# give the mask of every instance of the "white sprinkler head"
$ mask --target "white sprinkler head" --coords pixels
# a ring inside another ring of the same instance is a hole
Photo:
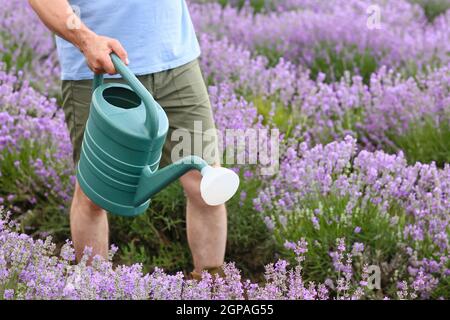
[[[201,195],[205,202],[209,205],[213,206],[222,204],[229,200],[236,192],[238,188],[239,184],[239,178],[237,174],[231,170],[226,168],[218,167],[220,168],[214,168],[210,166],[206,166],[201,170],[202,178],[200,187]]]

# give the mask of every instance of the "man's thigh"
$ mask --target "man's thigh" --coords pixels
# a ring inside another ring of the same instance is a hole
[[[169,130],[164,148],[160,166],[162,167],[173,162],[184,156],[191,155],[195,155],[205,159],[209,164],[220,163],[218,152],[218,144],[210,101],[205,83],[201,73],[200,67],[197,58],[185,65],[169,70],[154,74],[154,86],[155,98],[164,109],[169,119]]]

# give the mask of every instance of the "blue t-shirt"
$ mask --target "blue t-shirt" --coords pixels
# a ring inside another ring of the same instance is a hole
[[[81,20],[86,26],[98,34],[119,40],[127,52],[130,61],[129,68],[137,75],[147,74],[174,68],[180,66],[193,60],[199,56],[200,49],[185,0],[128,0],[124,1],[110,0],[69,0],[70,4],[74,7],[75,12],[79,10]],[[57,50],[62,70],[61,79],[67,80],[93,79],[93,73],[88,67],[83,54],[74,46],[60,37],[56,37]]]

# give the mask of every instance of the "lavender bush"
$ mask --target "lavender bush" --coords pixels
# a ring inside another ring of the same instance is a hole
[[[342,138],[348,134],[358,138],[365,149],[386,149],[390,151],[404,150],[410,162],[420,161],[427,162],[434,160],[441,166],[449,160],[448,143],[450,116],[450,70],[448,65],[425,74],[420,74],[415,78],[404,78],[394,70],[383,67],[375,73],[371,74],[369,84],[365,84],[362,77],[358,75],[352,76],[347,72],[339,82],[325,83],[323,73],[315,80],[309,79],[309,72],[283,60],[273,67],[268,66],[268,60],[263,56],[252,57],[250,51],[240,46],[233,45],[227,40],[214,40],[211,36],[203,35],[201,41],[203,52],[201,60],[205,77],[213,86],[210,92],[216,92],[215,86],[224,84],[239,95],[243,96],[249,106],[256,109],[265,119],[265,123],[273,124],[286,132],[292,129],[290,123],[294,123],[299,127],[296,131],[296,137],[312,143],[325,143]],[[220,122],[220,114],[216,113],[216,120]],[[430,153],[434,158],[429,158]]]
[[[49,31],[44,27],[30,7],[21,0],[0,0],[0,6],[2,9],[0,13],[0,61],[5,65],[3,70],[15,72],[24,71],[22,77],[30,81],[33,85],[42,90],[55,94],[57,89],[55,85],[58,83],[59,66],[57,62],[56,52],[54,48],[54,42]]]
[[[255,12],[266,11],[281,11],[301,9],[306,7],[318,9],[323,7],[329,5],[329,1],[318,1],[314,0],[310,1],[302,0],[194,0],[198,3],[218,3],[224,6],[230,6],[237,7],[241,9],[245,6],[251,6]],[[419,5],[423,8],[424,12],[429,20],[433,22],[433,19],[447,11],[450,7],[450,3],[446,0],[408,0],[410,3]]]
[[[0,159],[1,193],[7,197],[0,199],[0,203],[6,201],[11,205],[18,205],[23,206],[35,204],[39,201],[53,197],[63,202],[67,201],[71,195],[74,178],[72,174],[73,168],[70,161],[71,145],[64,122],[64,114],[57,107],[54,99],[49,99],[30,87],[27,81],[5,72],[0,69],[0,125]]]
[[[396,285],[396,280],[411,277],[425,282],[419,292],[422,297],[428,297],[438,283],[437,278],[448,276],[448,239],[450,202],[450,166],[446,165],[444,169],[437,169],[434,164],[426,165],[418,163],[413,166],[408,166],[402,154],[390,155],[380,152],[356,151],[356,141],[348,136],[345,141],[332,143],[325,146],[319,145],[310,149],[305,143],[289,147],[281,165],[281,172],[274,179],[267,181],[267,185],[254,201],[256,208],[267,215],[265,219],[268,226],[281,244],[289,237],[295,239],[302,236],[315,245],[313,253],[318,261],[314,261],[306,274],[325,276],[327,268],[316,269],[324,255],[318,252],[327,251],[336,237],[347,236],[362,248],[365,243],[367,256],[371,263],[379,263],[383,268],[385,286]]]
[[[216,4],[212,4],[192,6],[194,21],[198,29],[221,38],[225,37],[234,43],[243,45],[252,51],[266,55],[274,65],[281,56],[293,62],[308,66],[314,77],[325,71],[328,80],[338,80],[346,70],[361,74],[366,81],[370,79],[370,74],[383,66],[400,68],[410,75],[428,65],[447,64],[449,55],[449,17],[448,13],[442,15],[431,24],[427,23],[423,10],[419,7],[402,0],[396,1],[334,0],[336,1],[298,1],[301,10],[272,12],[267,14],[256,14],[250,9],[240,10],[230,7],[223,8]],[[374,5],[378,6],[382,20],[373,28],[367,26],[368,16],[366,10]]]
[[[329,299],[333,291],[338,299],[361,299],[368,290],[369,273],[366,265],[361,268],[362,281],[355,281],[353,274],[353,254],[346,250],[344,239],[338,239],[336,252],[332,253],[335,271],[338,275],[336,283],[329,278],[324,284],[303,281],[303,265],[309,244],[303,239],[295,243],[287,242],[285,246],[295,254],[295,263],[292,268],[284,259],[266,266],[265,283],[259,284],[242,280],[239,270],[231,263],[225,265],[224,269],[226,277],[221,278],[204,273],[202,281],[186,280],[181,272],[170,276],[157,267],[151,274],[143,274],[142,265],[136,264],[129,266],[113,266],[110,260],[118,248],[112,246],[109,260],[104,260],[98,256],[93,257],[92,265],[87,265],[87,261],[92,254],[90,248],[86,248],[84,256],[78,264],[73,263],[75,258],[74,251],[69,240],[62,247],[58,256],[55,252],[55,245],[50,238],[35,241],[30,237],[15,231],[16,225],[2,216],[0,220],[0,299],[156,299],[199,299],[203,300],[226,299],[290,299],[302,300]],[[406,282],[399,289],[397,295],[402,298],[415,298],[417,285],[412,283],[410,291]]]

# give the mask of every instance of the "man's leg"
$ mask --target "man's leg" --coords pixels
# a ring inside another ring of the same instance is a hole
[[[177,129],[187,130],[190,135],[190,150],[185,150],[184,156],[192,154],[205,158],[204,152],[211,146],[217,147],[217,136],[209,131],[215,128],[209,97],[197,59],[180,67],[154,74],[154,96],[168,115],[170,127],[162,156],[161,167],[177,160],[183,155],[171,153],[180,142],[176,137],[174,141],[172,135]],[[209,206],[203,200],[200,193],[201,174],[196,171],[190,171],[180,178],[187,200],[187,236],[193,259],[195,273],[199,273],[205,269],[213,269],[221,267],[224,261],[227,233],[227,213],[224,205],[216,206]],[[209,163],[220,163],[217,149],[215,156],[205,160]],[[197,150],[199,145],[201,150]]]
[[[227,235],[227,214],[225,205],[213,206],[207,205],[203,200],[200,193],[200,186],[201,176],[198,171],[190,171],[180,178],[181,183],[185,191],[187,199],[186,216],[188,242],[193,257],[194,269],[195,273],[201,273],[202,270],[220,267],[224,263],[224,259]]]
[[[79,261],[83,254],[84,249],[87,245],[93,249],[93,255],[99,255],[107,259],[108,251],[108,223],[106,211],[94,204],[82,191],[78,183],[76,183],[75,190],[70,211],[70,221],[71,231],[77,259]],[[81,148],[85,127],[89,114],[92,92],[92,80],[84,80],[72,81],[64,80],[62,83],[62,95],[63,101],[62,105],[65,115],[65,119],[70,135],[73,148],[73,160],[76,165],[80,157]],[[105,79],[105,82],[119,82],[123,83],[124,79]],[[148,82],[148,76],[139,76],[139,80],[145,84]],[[149,86],[147,89],[152,90]]]
[[[108,228],[106,212],[91,202],[83,192],[76,181],[75,189],[70,210],[70,224],[72,237],[77,261],[81,260],[85,246],[92,247],[94,256],[97,254],[107,258],[108,246]],[[80,157],[81,147],[86,122],[88,118],[92,92],[92,81],[88,80],[70,81],[66,80],[62,82],[62,95],[63,101],[62,105],[65,115],[65,119],[70,135],[73,148],[73,160],[76,165]]]
[[[108,223],[106,211],[96,205],[85,195],[77,182],[76,181],[75,191],[70,212],[70,223],[72,238],[75,250],[77,261],[80,261],[86,246],[93,248],[93,253],[92,257],[96,255],[100,255],[106,259],[108,255]]]
[[[106,212],[90,201],[81,189],[77,182],[70,210],[70,222],[72,238],[75,250],[77,261],[81,260],[85,246],[90,246],[93,250],[93,255],[97,254],[107,258],[108,250],[108,225]],[[73,156],[74,164],[78,162],[80,155],[83,136],[86,122],[88,118],[92,92],[92,81],[88,80],[70,81],[65,80],[62,84],[63,109],[65,113],[65,120],[70,133],[71,140],[73,147]]]

